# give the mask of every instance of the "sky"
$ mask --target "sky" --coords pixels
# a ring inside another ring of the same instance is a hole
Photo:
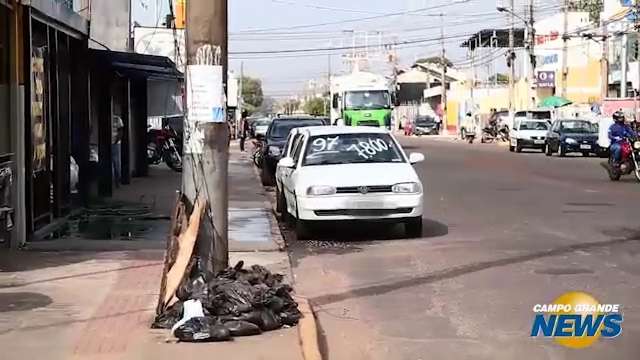
[[[229,0],[229,45],[230,69],[238,73],[243,62],[245,74],[262,79],[265,94],[276,97],[282,97],[301,92],[312,79],[326,82],[329,67],[333,75],[349,72],[350,67],[341,56],[353,50],[287,52],[292,50],[337,48],[350,47],[355,43],[360,50],[367,42],[370,46],[396,43],[395,49],[400,67],[410,66],[417,58],[440,55],[442,26],[447,57],[464,71],[470,68],[466,49],[459,47],[463,40],[481,29],[507,27],[507,16],[497,12],[496,6],[503,6],[508,0],[316,0]],[[143,26],[152,26],[162,23],[168,11],[169,0],[133,0],[134,19]],[[504,68],[504,57],[501,51],[487,49],[485,54],[477,55],[486,72],[494,65],[499,68]],[[536,12],[541,17],[550,15],[559,11],[561,0],[535,0]],[[389,74],[391,70],[386,51],[371,56],[370,66],[373,71]],[[523,17],[526,0],[515,0],[515,11]],[[246,52],[265,52],[251,54]]]

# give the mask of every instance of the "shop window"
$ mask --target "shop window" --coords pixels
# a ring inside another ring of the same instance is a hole
[[[9,62],[10,58],[9,31],[9,9],[4,6],[0,2],[0,155],[6,153],[10,152],[11,148],[10,134],[11,130],[9,118],[10,114],[9,104],[10,98]]]

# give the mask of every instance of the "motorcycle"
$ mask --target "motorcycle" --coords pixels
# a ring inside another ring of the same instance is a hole
[[[618,164],[614,159],[613,152],[610,152],[607,171],[608,169],[609,176],[612,181],[618,181],[622,175],[628,175],[633,172],[637,180],[640,181],[640,141],[637,139],[633,139],[625,138],[621,143],[621,160]]]
[[[252,143],[254,148],[252,155],[252,160],[254,164],[257,168],[262,168],[263,156],[263,151],[264,143],[261,141],[253,139]]]
[[[153,165],[157,165],[164,161],[168,167],[177,172],[182,172],[182,140],[174,129],[170,126],[166,126],[161,129],[149,129],[147,135],[147,159],[149,164]]]
[[[481,137],[481,143],[491,143],[496,141],[500,141],[505,142],[509,141],[509,131],[507,127],[502,127],[499,129],[497,125],[492,125],[494,126],[489,126],[483,129]]]

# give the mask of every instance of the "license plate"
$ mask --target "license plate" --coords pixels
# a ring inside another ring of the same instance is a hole
[[[349,207],[353,209],[379,209],[384,208],[384,202],[380,201],[353,201],[349,203]]]
[[[534,140],[534,144],[543,144],[546,142],[543,140]]]
[[[592,148],[591,145],[580,145],[580,149],[585,149],[590,150]]]

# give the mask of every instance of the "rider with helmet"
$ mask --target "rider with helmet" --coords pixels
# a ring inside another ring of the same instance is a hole
[[[636,133],[625,123],[625,117],[623,111],[616,111],[613,115],[614,124],[610,125],[608,132],[608,136],[611,141],[610,150],[613,155],[615,162],[618,163],[621,161],[621,157],[622,149],[621,142],[626,138],[631,137],[635,137]]]

